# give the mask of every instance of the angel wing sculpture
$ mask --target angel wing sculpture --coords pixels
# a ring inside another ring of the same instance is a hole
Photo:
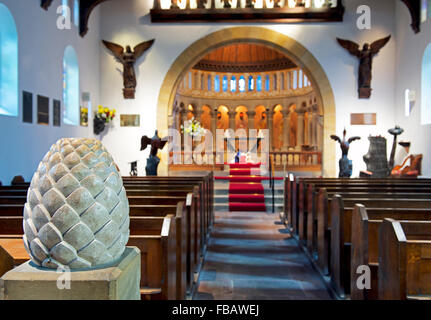
[[[340,169],[339,176],[340,178],[345,177],[350,177],[352,174],[352,161],[348,159],[348,154],[350,146],[351,143],[357,140],[360,140],[361,138],[357,136],[349,138],[350,139],[346,140],[346,129],[344,129],[343,134],[343,139],[335,135],[330,135],[331,139],[337,141],[340,145],[342,152],[342,157],[339,161],[339,165]]]
[[[160,160],[157,156],[158,150],[163,149],[168,141],[168,137],[161,139],[158,135],[157,129],[153,138],[150,138],[144,135],[141,139],[141,151],[145,150],[149,144],[151,147],[150,156],[147,160],[146,171],[147,176],[157,176],[157,170]]]
[[[388,43],[391,38],[390,34],[388,37],[376,41],[371,44],[366,43],[364,44],[362,50],[357,43],[348,40],[337,38],[338,43],[352,55],[358,57],[360,61],[358,81],[359,85],[359,98],[370,98],[372,89],[371,87],[372,73],[372,67],[373,57]]]
[[[137,82],[135,73],[134,66],[136,62],[154,43],[155,39],[151,39],[153,40],[146,41],[139,44],[133,48],[133,52],[129,45],[124,49],[122,46],[108,41],[102,40],[103,44],[112,52],[117,61],[123,65],[123,80],[124,84],[123,95],[125,99],[134,99]]]

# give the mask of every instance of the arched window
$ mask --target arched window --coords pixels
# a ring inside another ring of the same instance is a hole
[[[254,89],[254,80],[253,76],[249,76],[248,79],[248,89],[249,91],[253,91]]]
[[[188,77],[188,85],[189,89],[192,89],[192,72],[189,72]]]
[[[285,90],[285,74],[283,73],[281,73],[281,90]]]
[[[257,76],[256,85],[256,90],[259,92],[263,91],[262,90],[262,78],[259,74],[259,76]]]
[[[220,79],[219,75],[216,75],[214,78],[214,91],[216,92],[220,92]]]
[[[79,95],[80,97],[79,78],[79,65],[77,56],[75,51],[72,46],[68,46],[65,50],[63,61],[63,95],[64,115],[63,120],[65,124],[74,125],[79,125],[80,102]]]
[[[239,86],[239,91],[241,92],[245,92],[246,88],[246,83],[244,75],[243,77],[242,75],[239,79],[238,88]]]
[[[275,73],[273,76],[273,82],[274,82],[273,86],[274,90],[277,90],[277,76]]]
[[[268,91],[270,90],[270,79],[269,75],[266,75],[265,80],[265,90]]]
[[[208,75],[207,80],[207,89],[208,91],[212,91],[212,82],[211,75]]]
[[[18,39],[16,27],[14,19],[8,8],[4,5],[0,3],[0,115],[14,116],[18,116]]]
[[[231,89],[231,92],[235,92],[236,90],[236,77],[234,76],[232,76],[230,85]]]
[[[421,123],[424,125],[431,124],[431,44],[429,44],[425,50],[422,63],[422,88],[421,93],[422,91],[421,106]]]
[[[304,74],[304,87],[308,87],[309,85],[308,77]]]
[[[228,90],[228,80],[227,76],[223,76],[222,85],[223,92],[227,92]]]
[[[301,88],[303,88],[303,72],[301,69],[299,72],[299,78],[298,76],[299,80],[299,84],[298,87]]]
[[[293,88],[295,91],[298,87],[298,73],[296,69],[293,73]]]
[[[80,6],[80,1],[78,0],[74,0],[74,8],[73,17],[75,26],[79,27],[79,23],[80,13],[79,14]]]

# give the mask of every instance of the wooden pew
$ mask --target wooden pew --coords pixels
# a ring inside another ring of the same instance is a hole
[[[6,273],[11,270],[15,267],[29,260],[29,257],[25,249],[24,244],[22,238],[0,238],[0,278]]]
[[[379,270],[378,274],[379,292],[379,299],[386,300],[404,300],[408,299],[415,300],[431,300],[431,222],[397,221],[390,219],[385,219],[380,228],[379,237]]]
[[[177,257],[183,260],[185,266],[178,265],[177,280],[177,288],[180,289],[179,283],[184,283],[184,287],[190,291],[193,277],[196,268],[195,266],[198,254],[198,248],[191,252],[192,245],[197,241],[192,230],[197,228],[187,220],[187,216],[193,213],[191,210],[187,214],[187,208],[184,201],[176,205],[170,205],[169,210],[159,211],[165,207],[156,205],[144,207],[151,209],[147,215],[151,216],[155,215],[155,210],[162,217],[171,211],[174,214],[177,228],[177,240],[178,250],[183,249],[181,252],[177,252]],[[0,238],[10,238],[21,237],[22,233],[22,219],[23,205],[9,205],[8,207],[16,211],[11,213],[11,210],[6,210],[6,212],[16,215],[11,217],[0,217]],[[186,200],[189,202],[189,206],[193,205],[193,194],[189,194],[188,199],[185,197],[175,197],[175,204],[180,200]],[[136,220],[144,218],[134,217],[132,210],[130,229],[133,234]],[[177,299],[184,299],[187,290],[182,290],[177,292]],[[159,203],[169,201],[169,198],[158,198]],[[0,210],[0,214],[5,213],[5,205]],[[144,203],[147,199],[142,198]],[[142,211],[138,214],[143,215]],[[190,264],[193,260],[194,265]],[[178,206],[181,206],[180,210]]]
[[[210,231],[209,226],[204,223],[210,221],[205,217],[205,213],[210,213],[209,209],[207,210],[201,206],[206,203],[202,200],[202,194],[201,189],[193,184],[188,184],[183,186],[188,188],[188,192],[193,192],[194,198],[197,198],[194,201],[195,205],[194,209],[197,215],[196,218],[196,223],[199,228],[197,231],[199,248],[201,251],[201,255],[203,255],[209,236]],[[133,190],[160,190],[160,185],[144,185],[136,183],[133,187]],[[161,212],[168,207],[160,206],[159,208],[155,208],[153,213],[156,214]],[[144,204],[140,209],[138,213],[148,211],[148,210]],[[177,189],[172,186],[166,185],[166,188],[173,190]],[[129,188],[126,184],[126,193],[129,194]],[[137,210],[138,206],[133,204],[134,209],[132,210]]]
[[[383,181],[373,181],[368,182],[352,180],[353,181],[345,181],[328,183],[318,180],[310,182],[309,180],[304,179],[299,181],[297,188],[298,196],[297,208],[292,208],[295,214],[297,213],[297,228],[294,228],[295,234],[298,234],[299,239],[303,241],[306,226],[305,222],[308,211],[307,210],[312,206],[313,196],[317,194],[319,188],[324,187],[328,190],[328,193],[340,193],[338,192],[359,193],[363,192],[370,193],[377,193],[381,192],[392,193],[412,193],[413,190],[416,193],[427,193],[431,194],[431,184],[429,181],[420,183],[415,180],[395,179],[387,179]]]
[[[341,296],[350,293],[350,263],[352,224],[352,213],[355,205],[359,203],[370,209],[390,209],[392,212],[403,209],[423,208],[427,212],[431,212],[431,199],[422,199],[418,201],[414,199],[389,199],[385,198],[373,199],[359,199],[343,198],[336,194],[331,201],[331,216],[330,267],[331,281],[337,293]]]
[[[147,300],[152,300],[158,298],[165,300],[174,300],[177,296],[176,286],[177,282],[176,271],[176,248],[177,244],[176,233],[176,225],[174,215],[169,215],[159,220],[160,222],[156,227],[156,229],[149,232],[149,228],[155,228],[154,221],[158,218],[154,218],[150,225],[146,227],[144,221],[137,223],[135,228],[131,230],[131,234],[128,243],[129,246],[135,246],[139,248],[141,252],[141,298]]]
[[[378,271],[379,265],[378,261],[379,253],[378,236],[379,230],[385,218],[399,219],[412,221],[416,220],[423,221],[431,221],[431,213],[420,209],[410,209],[391,211],[393,210],[368,210],[362,205],[356,205],[353,212],[352,219],[352,230],[356,231],[352,233],[351,260],[351,299],[356,300],[371,300],[378,299]],[[371,273],[371,290],[359,290],[356,284],[358,276],[357,272],[358,266],[366,265],[370,267]],[[431,233],[428,235],[431,237]]]
[[[200,233],[203,238],[202,240],[203,244],[203,248],[207,242],[209,238],[209,232],[213,222],[213,205],[210,205],[212,200],[209,200],[208,195],[205,191],[205,187],[203,183],[200,178],[194,181],[192,179],[188,180],[183,177],[182,180],[177,179],[172,182],[168,178],[163,179],[151,180],[153,181],[143,179],[148,177],[144,177],[140,178],[136,178],[137,180],[130,183],[127,181],[124,185],[127,192],[130,188],[135,190],[138,186],[139,189],[147,188],[146,189],[176,189],[177,187],[186,188],[194,188],[194,184],[198,185],[200,197],[199,198],[200,204],[199,206],[201,215],[201,219],[203,223],[201,225],[202,229]]]

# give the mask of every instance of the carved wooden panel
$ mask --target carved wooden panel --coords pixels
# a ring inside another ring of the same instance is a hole
[[[52,4],[53,0],[41,0],[41,7],[46,10],[48,10],[49,6]]]
[[[421,5],[421,1],[419,0],[401,0],[407,7],[409,10],[412,20],[411,26],[415,33],[419,33],[420,31],[420,25]]]
[[[343,18],[345,9],[341,0],[339,0],[336,7],[306,8],[301,2],[294,8],[277,6],[273,8],[254,8],[251,2],[247,3],[246,7],[242,8],[233,8],[227,0],[223,8],[214,8],[212,3],[209,9],[199,5],[196,9],[188,6],[184,9],[179,8],[174,0],[170,9],[162,9],[159,2],[161,0],[155,0],[153,8],[150,12],[152,22],[157,22],[170,23],[174,22],[178,23],[187,22],[242,22],[246,21],[284,23],[313,22],[330,22],[343,21]]]

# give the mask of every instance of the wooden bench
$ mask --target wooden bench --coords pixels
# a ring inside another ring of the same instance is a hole
[[[169,208],[174,208],[169,211],[160,211],[160,208],[165,209],[160,205],[146,206],[150,210],[147,216],[154,216],[156,211],[160,216],[164,217],[167,213],[172,212],[176,222],[177,229],[177,236],[181,235],[182,242],[177,238],[178,249],[184,247],[183,253],[177,252],[177,256],[184,260],[184,266],[179,271],[183,270],[183,277],[181,272],[177,273],[177,277],[183,280],[177,280],[178,283],[184,283],[185,288],[190,292],[193,277],[196,267],[199,247],[193,246],[197,241],[196,237],[193,231],[197,228],[188,221],[187,217],[193,213],[191,209],[188,209],[184,201],[179,203],[178,200],[187,200],[189,206],[193,206],[193,194],[189,194],[188,199],[185,197],[175,197],[175,202],[178,205],[170,205]],[[2,205],[0,208],[0,238],[12,238],[21,237],[23,232],[22,227],[22,219],[23,205]],[[136,220],[142,219],[131,214],[131,221],[130,228],[132,234],[134,232]],[[177,299],[184,299],[187,290],[177,291]],[[162,198],[158,198],[159,203],[166,200]],[[14,216],[4,216],[5,212]],[[177,208],[181,205],[181,211]],[[195,247],[194,252],[190,251]],[[177,284],[176,288],[181,288]],[[144,197],[143,201],[147,200]],[[140,212],[141,216],[144,213]],[[180,246],[181,242],[184,244]]]
[[[353,212],[352,219],[352,230],[356,231],[352,233],[351,252],[351,299],[356,300],[365,300],[378,299],[378,271],[379,265],[378,261],[379,253],[379,249],[378,238],[379,230],[385,218],[399,219],[412,221],[416,220],[423,221],[431,221],[431,212],[427,212],[421,209],[410,209],[393,211],[391,210],[368,210],[362,205],[356,205]],[[371,290],[359,290],[356,285],[358,275],[356,272],[358,267],[364,265],[369,265],[371,272]],[[431,233],[428,235],[431,237]]]
[[[202,225],[201,235],[207,237],[202,240],[206,244],[209,238],[210,229],[213,223],[213,200],[209,199],[207,194],[204,192],[204,188],[202,182],[182,181],[176,181],[173,185],[168,181],[144,181],[140,179],[130,184],[125,184],[127,194],[129,190],[138,190],[136,189],[145,190],[176,190],[178,187],[183,188],[188,188],[189,192],[193,190],[195,185],[198,185],[199,191],[199,202],[200,200],[199,208],[201,216]]]
[[[298,189],[300,185],[291,175],[285,179],[286,194],[285,203],[286,212],[284,218],[288,228],[292,231],[297,230],[298,236],[303,242],[310,253],[317,252],[317,256],[314,255],[318,266],[325,275],[330,273],[329,261],[342,254],[346,253],[347,263],[350,256],[350,242],[345,242],[334,254],[330,247],[335,245],[331,240],[333,219],[330,208],[331,196],[341,191],[344,198],[353,203],[345,203],[347,209],[353,211],[354,203],[366,203],[368,208],[372,201],[377,201],[381,203],[373,206],[378,207],[389,207],[404,197],[408,199],[403,203],[397,203],[402,206],[413,207],[418,206],[418,209],[399,208],[398,213],[404,213],[410,210],[423,212],[421,214],[429,214],[428,209],[421,209],[423,207],[429,208],[429,202],[431,190],[429,180],[421,179],[414,180],[410,179],[387,179],[383,181],[371,180],[358,181],[353,180],[334,179],[328,183],[329,196],[321,186],[326,186],[327,182],[322,183],[322,179],[311,179],[313,183],[302,183],[301,193]],[[338,267],[332,262],[332,269],[339,268],[335,273],[340,275],[337,282],[331,273],[332,282],[340,295],[344,296],[344,288],[349,293],[350,281],[350,272],[341,272],[343,265],[339,263]],[[347,226],[342,223],[337,224],[343,229],[347,228],[347,234],[341,233],[350,239],[351,221],[347,220]],[[301,218],[299,212],[295,216],[295,203],[299,208],[303,203]],[[384,211],[380,214],[384,215],[385,209],[370,207],[374,211]],[[349,282],[345,287],[341,287],[341,280]],[[381,202],[379,198],[387,198]],[[351,268],[349,263],[347,271]]]
[[[141,297],[145,299],[184,299],[186,292],[187,266],[186,227],[183,223],[184,201],[177,205],[177,214],[164,217],[130,217],[130,236],[128,245],[138,247],[141,251]],[[15,267],[9,262],[17,260],[22,263],[30,259],[28,254],[22,255],[23,251],[15,248],[24,248],[22,237],[23,232],[22,225],[23,216],[18,217],[0,217],[0,257],[0,269],[6,272]],[[2,250],[9,253],[10,259],[1,255]]]
[[[24,244],[22,238],[0,238],[0,278],[6,273],[11,270],[15,267],[29,260],[29,257],[25,249]]]
[[[423,208],[427,212],[431,211],[431,199],[422,199],[418,201],[415,199],[389,199],[385,198],[375,199],[361,199],[343,198],[336,194],[331,201],[331,256],[330,260],[331,280],[336,290],[339,295],[350,294],[350,256],[351,246],[352,224],[352,214],[355,204],[362,204],[366,207],[371,209],[378,208],[390,209],[392,211],[396,211],[402,209]]]
[[[186,251],[185,247],[185,239],[182,238],[182,234],[178,235],[175,215],[168,215],[165,217],[140,217],[131,219],[131,224],[130,235],[128,245],[138,247],[141,252],[141,299],[146,300],[162,299],[165,300],[184,299],[186,292],[186,267],[183,258]],[[183,203],[179,203],[179,210],[182,210]]]
[[[379,299],[386,300],[404,300],[408,299],[415,300],[431,300],[431,222],[397,221],[390,219],[385,219],[380,228],[379,237],[379,264],[378,281]]]

